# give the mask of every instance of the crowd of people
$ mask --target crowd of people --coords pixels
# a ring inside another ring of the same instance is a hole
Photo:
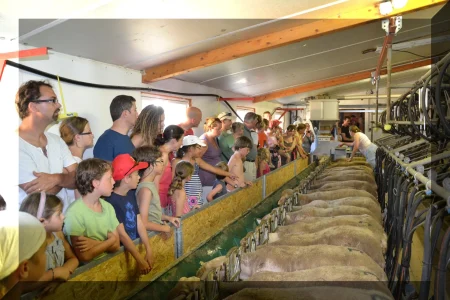
[[[158,232],[167,237],[171,233],[170,224],[179,227],[181,216],[238,188],[249,186],[257,178],[297,158],[307,158],[315,136],[308,124],[289,125],[284,133],[279,120],[273,119],[270,112],[264,112],[263,116],[250,112],[246,114],[242,123],[233,121],[233,115],[227,111],[208,118],[204,121],[204,133],[199,137],[194,135],[193,129],[199,126],[203,118],[201,110],[195,107],[189,107],[186,112],[186,118],[181,124],[164,126],[165,114],[163,108],[152,105],[146,106],[139,114],[133,96],[118,95],[111,101],[110,110],[113,125],[99,137],[94,146],[94,137],[88,120],[78,116],[64,119],[59,128],[60,136],[47,132],[46,128],[57,120],[61,106],[51,85],[44,81],[28,81],[19,88],[16,98],[17,110],[22,121],[19,127],[19,199],[20,211],[33,216],[38,222],[30,221],[29,217],[22,217],[26,223],[32,224],[39,235],[30,240],[38,243],[6,271],[0,272],[0,281],[9,286],[23,277],[22,262],[31,260],[40,250],[40,245],[45,245],[45,271],[38,278],[36,286],[26,288],[37,288],[49,281],[68,279],[80,263],[85,263],[119,250],[121,244],[135,258],[140,274],[146,274],[152,269],[153,259],[147,231]],[[141,255],[133,240],[139,237],[146,250],[145,255]],[[85,150],[93,147],[93,158],[83,159]],[[4,239],[0,244],[1,250],[12,246]]]

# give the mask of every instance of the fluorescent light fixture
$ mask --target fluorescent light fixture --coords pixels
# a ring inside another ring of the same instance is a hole
[[[381,16],[382,15],[387,15],[391,13],[393,9],[392,3],[389,1],[385,1],[387,2],[381,2],[379,8]]]
[[[240,84],[244,84],[247,83],[247,79],[245,78],[243,78],[239,80],[234,83]]]
[[[392,0],[392,5],[394,9],[398,9],[402,8],[406,5],[407,1],[408,0]]]
[[[429,45],[435,43],[447,42],[450,41],[450,35],[446,35],[444,36],[440,36],[431,38],[427,38],[405,42],[394,44],[392,46],[392,50],[402,50],[409,49],[421,46]],[[376,53],[380,53],[382,48],[381,46],[376,48]]]

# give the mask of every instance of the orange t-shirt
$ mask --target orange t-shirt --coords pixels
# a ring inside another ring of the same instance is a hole
[[[260,148],[264,147],[265,144],[267,144],[267,136],[264,132],[260,132],[259,134],[258,132],[258,148]]]

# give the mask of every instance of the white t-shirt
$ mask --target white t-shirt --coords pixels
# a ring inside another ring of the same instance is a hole
[[[363,133],[361,132],[359,132],[354,135],[359,135],[359,151],[365,156],[366,156],[367,150],[371,144],[371,142],[369,138]]]
[[[73,189],[67,189],[67,192],[70,199],[75,199],[76,199],[75,192],[75,190]],[[73,157],[78,165],[82,160],[82,159],[76,156],[73,156]],[[70,200],[72,201],[74,200]]]
[[[45,156],[41,148],[32,145],[19,137],[19,184],[27,183],[37,178],[33,175],[33,171],[47,173],[51,174],[62,173],[64,168],[77,163],[64,141],[58,136],[48,132],[44,133],[47,138],[47,144],[46,148],[48,157]],[[75,200],[73,197],[73,193],[68,193],[67,189],[64,188],[56,195],[60,197],[64,204],[64,211],[68,208],[69,204]],[[23,200],[27,196],[26,192],[19,187],[19,206]]]
[[[258,132],[252,130],[251,132],[252,142],[253,140],[253,145],[258,145]]]

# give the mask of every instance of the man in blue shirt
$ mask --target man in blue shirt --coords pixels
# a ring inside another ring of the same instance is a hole
[[[124,95],[119,95],[113,99],[110,105],[110,112],[113,123],[112,127],[104,132],[99,138],[93,150],[94,157],[102,159],[107,161],[112,162],[114,158],[120,154],[124,154],[126,153],[131,154],[135,148],[130,139],[128,133],[135,125],[138,115],[136,105],[136,101],[132,96]]]

